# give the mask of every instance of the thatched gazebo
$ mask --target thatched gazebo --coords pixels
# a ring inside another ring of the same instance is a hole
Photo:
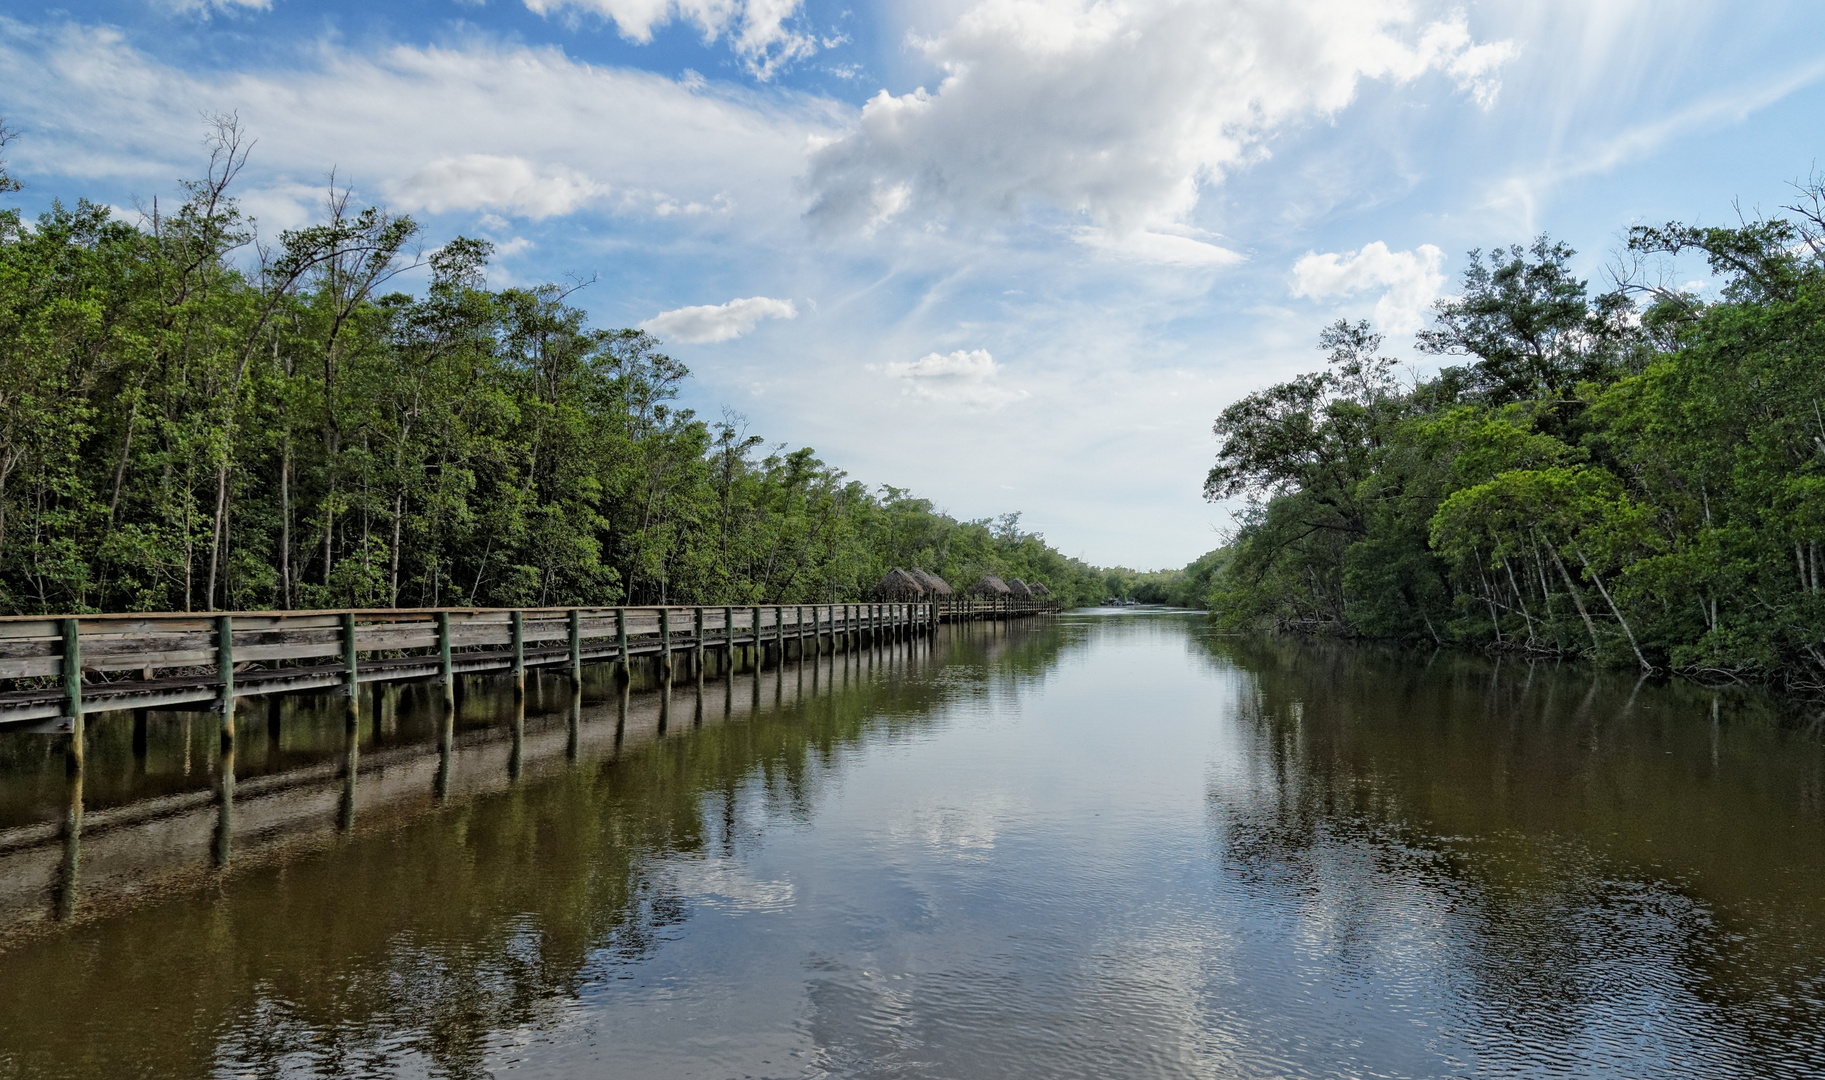
[[[993,597],[1002,597],[1011,595],[1011,588],[996,575],[987,575],[968,590],[971,595]]]
[[[907,572],[925,586],[929,595],[936,597],[953,595],[954,591],[944,579],[934,574],[915,568]]]
[[[1051,597],[1051,591],[1042,583],[1035,582],[1028,585],[1029,590],[1033,597],[1042,599]]]
[[[1006,583],[1012,596],[1019,599],[1031,599],[1033,594],[1029,586],[1023,581],[1017,577]]]
[[[889,571],[877,585],[874,590],[876,597],[886,601],[913,601],[921,599],[930,591],[928,587],[910,572],[896,568]]]

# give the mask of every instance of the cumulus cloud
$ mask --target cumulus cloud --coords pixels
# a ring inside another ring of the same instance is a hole
[[[952,351],[947,354],[931,353],[915,361],[886,363],[875,369],[902,383],[902,393],[919,398],[994,407],[1028,396],[1026,391],[1002,386],[999,381],[1000,369],[986,349]]]
[[[720,305],[691,306],[664,312],[641,324],[639,328],[667,339],[692,344],[714,343],[734,339],[752,331],[761,320],[771,318],[793,319],[798,314],[792,301],[761,297],[732,300]]]
[[[944,75],[936,91],[881,92],[864,105],[857,131],[816,151],[809,179],[815,199],[808,216],[825,227],[868,231],[900,216],[1000,219],[1037,209],[1086,216],[1094,226],[1126,233],[1181,218],[1197,203],[1200,187],[1262,154],[1265,137],[1293,122],[1333,115],[1351,102],[1362,79],[1413,80],[1432,70],[1443,72],[1480,103],[1493,102],[1500,66],[1514,51],[1507,43],[1477,44],[1461,15],[1421,25],[1401,0],[979,0],[947,32],[914,43]]]
[[[815,36],[792,29],[786,24],[799,12],[800,0],[524,0],[526,7],[542,16],[575,8],[591,11],[614,22],[622,36],[639,43],[651,42],[654,29],[675,20],[695,24],[707,44],[724,37],[750,73],[765,82],[794,61],[816,53],[819,43]]]
[[[522,157],[470,154],[459,157],[440,157],[406,180],[388,185],[391,198],[402,210],[422,209],[437,213],[453,210],[500,210],[535,219],[571,213],[589,202],[608,193],[609,187],[569,169],[553,168],[540,171]]]
[[[1432,245],[1422,245],[1411,251],[1391,251],[1384,242],[1374,241],[1356,252],[1332,253],[1308,253],[1293,265],[1293,296],[1327,300],[1379,289],[1383,292],[1375,307],[1375,323],[1387,333],[1412,333],[1422,327],[1426,310],[1438,296],[1445,280],[1442,273],[1443,251]]]

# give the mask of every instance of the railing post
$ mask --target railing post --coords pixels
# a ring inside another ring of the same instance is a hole
[[[630,647],[627,626],[627,615],[625,607],[616,608],[616,630],[618,653],[619,675],[624,682],[631,681],[631,666]]]
[[[436,614],[436,626],[439,652],[440,678],[443,688],[444,703],[447,710],[454,711],[455,701],[452,636],[449,612],[439,610]]]
[[[79,766],[82,759],[82,746],[84,730],[80,643],[80,621],[76,618],[66,618],[61,621],[62,639],[61,667],[65,698],[65,710],[71,722],[72,748],[72,768]]]
[[[217,662],[220,684],[221,738],[224,746],[232,744],[235,735],[234,724],[234,696],[233,623],[232,616],[222,615],[216,618],[217,650]]]
[[[753,620],[752,624],[753,640],[755,651],[755,670],[758,674],[764,663],[764,648],[761,637],[762,617],[762,607],[755,605],[752,609]]]
[[[735,668],[735,609],[731,606],[724,606],[726,654],[726,677],[732,681]]]
[[[670,612],[668,607],[661,607],[659,611],[661,654],[661,676],[669,682],[671,677],[672,669],[670,620]]]
[[[805,639],[804,618],[804,605],[795,605],[795,625],[796,637],[799,648],[798,659],[802,662],[804,658]]]
[[[525,689],[525,666],[524,615],[523,611],[516,609],[510,612],[510,629],[512,674],[516,696],[523,697]]]
[[[341,617],[343,656],[346,680],[346,695],[345,724],[350,731],[359,727],[359,691],[358,658],[355,616],[352,611],[344,611]]]
[[[568,633],[570,678],[574,686],[580,687],[582,682],[582,666],[581,649],[582,645],[581,622],[581,609],[571,608],[568,613]]]
[[[705,640],[706,628],[705,609],[700,606],[694,608],[694,635],[695,639],[693,663],[695,676],[698,681],[702,682],[705,656]]]

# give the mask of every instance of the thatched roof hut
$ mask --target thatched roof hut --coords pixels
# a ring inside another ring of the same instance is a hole
[[[1028,587],[1032,595],[1037,598],[1048,598],[1052,595],[1048,587],[1041,583],[1030,583]]]
[[[883,600],[896,601],[918,600],[928,594],[929,590],[918,578],[904,570],[896,568],[889,571],[877,585],[874,590],[876,597]]]
[[[949,596],[954,594],[953,589],[944,579],[934,574],[915,568],[908,572],[927,587],[929,595],[936,596]]]
[[[972,595],[983,596],[1004,596],[1011,595],[1011,590],[1008,585],[995,575],[987,575],[968,590]]]
[[[1030,599],[1033,595],[1028,585],[1017,577],[1007,582],[1008,588],[1014,597],[1022,599]]]

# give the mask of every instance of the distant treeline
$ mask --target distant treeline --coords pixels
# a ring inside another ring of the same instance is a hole
[[[218,122],[206,176],[132,224],[89,202],[55,206],[32,223],[0,210],[0,610],[7,613],[408,606],[794,602],[860,599],[889,566],[924,567],[963,587],[989,573],[1043,582],[1068,603],[1101,598],[1100,575],[1018,528],[1018,515],[959,522],[895,487],[873,492],[803,449],[768,448],[732,414],[710,423],[672,404],[689,372],[641,331],[592,329],[561,287],[489,290],[483,281],[490,245],[459,238],[428,254],[429,286],[416,296],[396,290],[397,275],[418,265],[419,226],[332,190],[322,222],[261,242],[229,193],[247,157],[239,130]],[[0,167],[0,191],[17,189]]]
[[[1709,678],[1781,682],[1796,689],[1825,689],[1825,276],[1825,188],[1815,181],[1783,215],[1720,229],[1673,224],[1632,229],[1614,289],[1595,296],[1567,270],[1572,251],[1543,237],[1529,246],[1472,253],[1459,297],[1442,301],[1419,341],[1422,352],[1453,359],[1436,377],[1403,386],[1368,324],[1337,323],[1321,335],[1329,366],[1237,401],[1214,424],[1221,446],[1205,494],[1249,500],[1203,599],[1222,623],[1576,655]],[[1721,291],[1694,293],[1653,280],[1686,254],[1705,258]]]

